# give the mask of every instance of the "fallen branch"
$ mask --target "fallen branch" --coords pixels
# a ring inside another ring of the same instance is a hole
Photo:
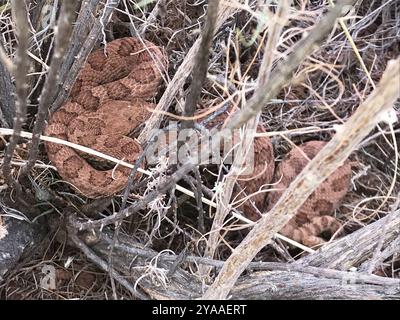
[[[232,290],[232,299],[324,299],[332,298],[365,299],[387,299],[399,297],[400,280],[388,278],[356,272],[350,272],[285,263],[267,262],[254,262],[249,264],[248,270],[262,270],[242,276]],[[157,252],[137,242],[127,235],[120,234],[113,253],[113,264],[120,274],[131,278],[134,283],[141,279],[138,284],[151,298],[167,300],[178,299],[196,299],[201,295],[202,285],[199,278],[182,269],[180,265],[189,263],[212,266],[218,269],[224,265],[224,261],[192,256],[183,256],[183,258],[170,252]],[[96,263],[109,255],[109,247],[113,240],[113,231],[106,229],[99,233],[96,241],[91,232],[82,235],[81,244],[86,239],[93,243],[84,253],[89,252],[98,258]],[[169,275],[164,285],[160,285],[160,279],[157,275]],[[174,268],[174,272],[170,273],[171,268]]]
[[[14,65],[7,59],[9,59],[2,48],[2,44],[0,43],[0,92],[2,93],[0,96],[0,125],[6,127],[10,128],[13,122],[13,118],[15,114],[15,102],[14,97],[15,91],[15,87],[12,83],[11,75],[9,70],[12,70]],[[4,64],[8,62],[12,66],[7,68]],[[4,59],[1,56],[2,51],[4,54]]]
[[[272,271],[267,272],[258,272],[240,279],[232,290],[231,298],[248,300],[253,299],[280,300],[306,300],[311,299],[315,300],[336,299],[347,300],[345,299],[365,300],[400,299],[400,294],[399,284],[385,285],[380,285],[365,283],[361,281],[355,281],[351,272],[347,273],[342,279],[332,279],[321,276],[308,274],[300,272]]]

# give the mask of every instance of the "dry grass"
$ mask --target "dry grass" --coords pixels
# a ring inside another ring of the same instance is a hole
[[[277,162],[296,144],[312,140],[330,140],[338,126],[346,122],[379,82],[388,61],[399,56],[398,40],[400,33],[400,4],[396,1],[365,1],[358,1],[354,8],[337,25],[326,41],[298,67],[289,85],[283,88],[277,97],[265,105],[259,121],[266,127],[273,142]],[[216,198],[220,193],[221,183],[215,188],[217,169],[200,167],[204,212],[200,220],[196,200],[197,190],[195,176],[180,181],[176,189],[153,200],[145,210],[138,210],[123,222],[118,232],[134,243],[144,245],[135,253],[139,260],[127,261],[124,267],[120,255],[112,264],[122,274],[133,274],[131,284],[152,297],[169,296],[152,288],[150,283],[157,283],[162,287],[173,282],[171,272],[162,262],[163,255],[168,262],[168,254],[163,250],[172,250],[175,259],[184,261],[175,273],[184,272],[201,282],[198,271],[209,234],[217,235],[206,265],[215,269],[217,261],[226,261],[242,240],[250,223],[234,212],[228,210],[217,234],[212,228]],[[86,256],[60,232],[56,232],[66,208],[74,208],[81,219],[85,220],[109,216],[121,210],[121,193],[106,203],[94,204],[77,193],[65,182],[60,180],[52,167],[47,165],[45,152],[41,152],[28,181],[22,181],[25,188],[31,188],[51,199],[37,198],[36,212],[45,213],[53,227],[50,234],[33,256],[22,260],[14,271],[9,272],[0,286],[0,297],[11,299],[131,299],[136,296],[99,267],[99,263]],[[272,72],[278,63],[287,57],[293,47],[317,22],[328,6],[329,1],[297,0],[287,13],[288,23],[281,29],[274,30],[275,39],[270,40],[271,50],[266,60],[263,50],[270,26],[268,22],[276,11],[276,6],[271,1],[268,10],[256,4],[264,1],[232,1],[229,10],[237,13],[228,15],[216,33],[212,46],[207,76],[200,99],[199,108],[206,109],[228,101],[238,104],[241,99],[249,99],[258,87],[256,81],[260,69]],[[194,57],[187,54],[198,38],[206,12],[206,1],[157,1],[140,8],[134,7],[134,1],[121,1],[109,25],[103,30],[108,39],[126,36],[134,32],[164,48],[169,60],[169,67],[158,97],[160,110],[180,115],[184,108],[189,80],[184,80],[191,68],[180,68],[193,62]],[[399,209],[397,201],[400,192],[398,143],[400,128],[397,121],[382,123],[359,146],[350,158],[355,163],[351,188],[335,216],[342,222],[346,235],[361,230],[372,223]],[[32,29],[29,53],[32,68],[27,79],[29,92],[28,119],[23,129],[32,133],[34,115],[39,104],[38,100],[51,59],[53,28],[43,28],[44,11],[34,5],[30,8]],[[393,279],[400,279],[399,237],[378,250],[387,254],[381,254],[370,273]],[[289,263],[296,259],[300,262],[308,248],[292,249],[284,240],[276,239],[257,254],[255,261]],[[127,208],[146,196],[164,181],[170,170],[162,160],[159,165],[146,171],[149,177],[136,184],[126,203]],[[0,1],[0,60],[4,53],[13,58],[17,45],[12,17],[6,1]],[[55,266],[58,279],[55,290],[44,290],[40,285],[42,265]],[[13,178],[17,178],[27,158],[27,146],[19,144],[11,162]],[[12,208],[16,190],[2,187],[0,197],[4,199],[4,206]],[[167,127],[169,121],[158,111],[149,126]],[[365,272],[371,262],[367,259],[355,266]],[[98,248],[98,256],[110,263],[109,257]],[[172,79],[180,71],[182,80],[176,84]],[[394,114],[399,116],[399,102],[394,105]],[[233,199],[228,198],[221,201],[228,206]],[[179,297],[179,292],[171,290],[171,296]],[[149,137],[142,133],[141,140],[145,141]],[[166,90],[171,94],[167,97],[161,95]],[[8,115],[3,111],[0,121]]]

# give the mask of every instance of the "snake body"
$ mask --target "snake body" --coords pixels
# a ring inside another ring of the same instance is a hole
[[[160,49],[150,42],[130,37],[116,40],[109,43],[106,48],[106,56],[103,48],[99,49],[90,54],[73,87],[69,98],[66,103],[51,116],[48,125],[45,130],[46,135],[70,141],[93,149],[133,164],[142,152],[140,144],[127,135],[140,125],[144,123],[150,114],[147,108],[153,108],[153,104],[148,102],[156,93],[160,83],[163,68],[166,60]],[[63,145],[52,143],[45,143],[49,159],[56,166],[59,173],[62,178],[76,187],[85,196],[92,198],[114,195],[126,185],[129,169],[121,166],[105,171],[96,169],[80,154],[76,150]]]
[[[142,152],[140,144],[127,135],[145,121],[150,115],[148,109],[154,106],[147,101],[156,94],[161,78],[161,70],[165,69],[166,60],[161,50],[152,43],[134,38],[122,38],[108,43],[105,54],[103,49],[96,50],[89,57],[81,71],[66,103],[52,115],[45,131],[46,135],[77,143],[126,161],[133,164]],[[259,137],[254,140],[254,170],[252,174],[240,177],[236,194],[244,191],[247,195],[257,193],[239,207],[249,219],[256,220],[260,217],[259,212],[269,211],[294,179],[323,146],[326,142],[310,141],[292,149],[278,166],[275,174],[274,154],[272,144],[268,137]],[[350,185],[351,166],[346,162],[331,175],[306,201],[295,216],[281,231],[284,235],[309,246],[319,245],[325,241],[318,235],[323,231],[336,232],[340,227],[340,223],[330,215],[339,205]],[[91,165],[89,160],[72,148],[54,143],[45,143],[49,159],[56,166],[61,177],[73,185],[85,196],[92,198],[114,195],[126,186],[129,169],[119,166],[109,170],[100,170]],[[267,195],[263,192],[258,192],[261,186],[269,184],[275,181],[274,190]],[[258,132],[265,132],[265,128],[259,125]]]

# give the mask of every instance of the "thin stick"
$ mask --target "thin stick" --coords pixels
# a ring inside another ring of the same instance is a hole
[[[195,57],[195,63],[192,69],[191,76],[192,74],[192,81],[187,99],[185,104],[184,111],[184,116],[192,116],[195,114],[197,101],[199,100],[204,81],[205,81],[208,68],[208,59],[213,38],[215,31],[217,17],[219,4],[220,0],[213,0],[208,3],[207,16],[201,38],[199,49]],[[189,128],[193,127],[194,123],[191,119],[182,123],[182,128]]]
[[[60,67],[64,59],[64,55],[68,45],[72,30],[72,21],[74,13],[75,5],[73,1],[64,1],[61,8],[57,26],[56,25],[55,40],[55,45],[54,52],[46,80],[41,93],[37,115],[33,131],[33,136],[29,148],[29,156],[27,164],[22,169],[21,175],[27,174],[32,168],[37,158],[40,136],[43,131],[46,119],[48,114],[48,110],[57,89],[57,80]]]
[[[13,118],[15,113],[15,102],[14,97],[15,91],[15,87],[12,83],[11,75],[8,68],[6,68],[3,60],[3,63],[0,63],[0,92],[2,93],[0,96],[0,125],[6,127],[10,128],[13,122]],[[0,42],[0,56],[1,56],[2,46]],[[1,57],[0,60],[2,61]]]
[[[11,170],[11,160],[13,156],[15,148],[16,148],[22,127],[26,119],[28,86],[27,83],[27,76],[29,69],[28,47],[29,41],[29,33],[28,14],[25,1],[11,1],[13,16],[15,17],[16,31],[19,43],[16,54],[15,61],[14,75],[16,86],[16,104],[15,102],[16,113],[13,126],[14,130],[4,156],[3,169],[3,174],[8,184],[14,186],[19,192],[22,190],[20,184],[12,177]]]
[[[343,270],[348,270],[353,267],[360,265],[359,270],[364,271],[365,262],[372,256],[377,244],[383,238],[385,248],[389,248],[394,245],[400,229],[400,210],[397,210],[374,222],[369,224],[345,237],[330,243],[324,246],[324,250],[320,250],[313,254],[304,257],[294,262],[303,266],[310,266],[331,268]],[[400,248],[395,246],[393,252],[398,252]],[[384,229],[384,233],[380,232]]]

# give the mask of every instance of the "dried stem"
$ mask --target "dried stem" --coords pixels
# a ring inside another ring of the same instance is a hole
[[[144,295],[139,292],[132,286],[130,282],[117,272],[109,267],[106,261],[105,261],[98,256],[81,240],[79,238],[76,234],[70,232],[69,237],[76,247],[80,249],[86,256],[88,258],[104,271],[109,273],[109,275],[123,286],[135,297],[142,300],[148,300],[148,298]],[[72,229],[71,232],[75,232]]]
[[[396,242],[400,228],[400,210],[398,210],[362,228],[343,238],[324,246],[324,250],[320,250],[297,261],[294,263],[304,266],[310,266],[332,268],[343,270],[347,270],[362,263],[366,262],[368,258],[372,256],[378,242],[383,240],[385,245],[395,252],[399,250],[399,247],[391,247],[390,244]],[[382,239],[382,229],[386,230]]]
[[[75,25],[70,41],[70,46],[67,52],[63,63],[60,69],[60,78],[59,84],[63,84],[66,80],[70,73],[70,71],[75,60],[80,60],[78,57],[84,56],[85,58],[87,57],[86,50],[83,54],[81,51],[84,46],[81,45],[85,42],[85,40],[93,26],[96,20],[96,9],[100,1],[101,0],[87,0],[83,2],[79,13]],[[93,48],[93,45],[88,47]],[[87,52],[90,53],[90,50]]]
[[[204,299],[225,299],[240,275],[255,256],[289,220],[293,217],[297,210],[306,200],[316,188],[346,160],[352,151],[356,149],[362,140],[378,123],[400,95],[398,84],[400,83],[400,58],[389,62],[378,87],[338,131],[332,139],[309,163],[288,188],[274,207],[268,214],[263,216],[228,259],[216,279],[203,296]]]
[[[195,63],[191,73],[192,81],[186,101],[184,109],[184,115],[189,117],[195,115],[197,101],[199,100],[203,84],[206,78],[208,67],[208,61],[213,38],[215,31],[217,16],[218,14],[219,0],[209,1],[207,12],[207,16],[201,38],[199,49],[194,59]],[[182,128],[191,128],[194,124],[193,120],[187,120],[182,123]]]
[[[156,21],[157,15],[164,10],[165,10],[166,2],[166,0],[158,0],[155,5],[148,17],[146,21],[138,28],[138,34],[143,35],[144,35],[147,30],[147,29],[152,23]]]
[[[44,128],[46,118],[48,114],[48,110],[57,89],[57,81],[59,69],[64,59],[64,55],[68,45],[72,29],[72,23],[75,5],[73,1],[64,1],[62,5],[57,25],[55,28],[55,45],[54,52],[48,74],[39,101],[39,105],[31,142],[29,148],[29,156],[27,164],[23,167],[21,175],[27,174],[32,168],[36,160],[38,152],[38,148],[40,140],[40,136]]]
[[[15,149],[17,145],[22,127],[26,120],[28,87],[27,80],[27,76],[29,69],[28,47],[29,43],[29,31],[28,14],[25,1],[12,1],[12,10],[15,20],[16,30],[16,34],[18,38],[18,46],[15,59],[15,64],[14,75],[16,86],[16,92],[15,115],[13,126],[14,132],[11,137],[4,156],[3,167],[3,174],[7,182],[10,186],[12,185],[20,191],[21,187],[17,181],[12,177],[11,170],[11,161]]]
[[[15,87],[12,82],[11,75],[15,70],[15,66],[11,60],[7,55],[5,51],[1,42],[0,43],[0,101],[0,108],[1,106],[0,115],[0,122],[3,126],[7,128],[11,128],[15,114],[15,101],[14,97],[15,93]]]

